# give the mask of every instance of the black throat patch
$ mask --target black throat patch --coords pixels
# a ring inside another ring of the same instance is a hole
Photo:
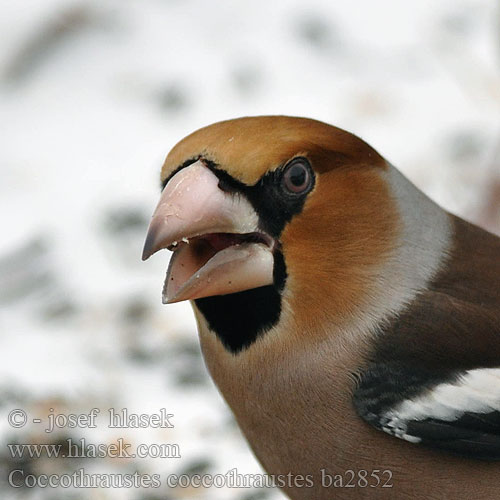
[[[276,252],[274,257],[275,261],[274,268],[274,283],[275,284],[227,295],[202,298],[194,300],[196,305],[205,318],[210,328],[220,339],[226,349],[235,354],[243,350],[255,342],[258,337],[262,335],[275,325],[279,320],[281,312],[281,292],[286,279],[286,271],[283,256],[280,252]]]
[[[195,300],[196,305],[204,316],[211,330],[215,332],[228,351],[235,354],[243,350],[253,343],[257,338],[278,322],[281,310],[281,298],[279,292],[271,285],[227,295],[203,298]]]

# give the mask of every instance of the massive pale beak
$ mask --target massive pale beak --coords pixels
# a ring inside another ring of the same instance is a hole
[[[182,169],[170,179],[163,192],[151,221],[143,252],[143,261],[160,249],[167,248],[174,252],[169,265],[163,291],[163,303],[170,303],[217,295],[224,295],[273,284],[273,238],[258,229],[258,216],[249,202],[241,193],[228,192],[219,188],[219,178],[200,160]]]

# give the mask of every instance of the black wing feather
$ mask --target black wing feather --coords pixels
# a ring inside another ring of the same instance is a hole
[[[412,399],[432,389],[440,383],[453,383],[461,378],[459,372],[443,374],[438,379],[435,373],[428,373],[424,370],[397,363],[383,363],[379,365],[373,365],[360,376],[353,400],[358,414],[371,425],[378,429],[400,438],[432,448],[447,451],[464,457],[486,460],[500,460],[500,412],[486,406],[484,413],[465,411],[458,413],[454,420],[443,420],[435,418],[415,419],[394,418],[396,407],[405,400]]]

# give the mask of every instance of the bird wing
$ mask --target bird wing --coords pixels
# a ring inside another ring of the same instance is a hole
[[[391,362],[374,364],[359,376],[357,388],[354,394],[354,402],[357,412],[363,419],[376,428],[401,439],[437,449],[445,450],[465,457],[487,460],[500,460],[500,368],[482,368],[453,372],[437,376],[435,372],[407,364]]]

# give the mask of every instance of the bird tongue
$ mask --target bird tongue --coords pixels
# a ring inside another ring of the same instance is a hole
[[[264,243],[244,242],[237,235],[225,234],[213,234],[194,239],[187,243],[180,243],[171,258],[163,290],[163,303],[170,303],[209,296],[232,293],[232,290],[241,291],[272,283],[273,257]]]
[[[211,247],[215,253],[228,247],[232,245],[235,245],[242,241],[242,236],[237,234],[225,233],[216,233],[205,235],[201,238],[192,242],[195,244],[199,243],[207,247]]]

